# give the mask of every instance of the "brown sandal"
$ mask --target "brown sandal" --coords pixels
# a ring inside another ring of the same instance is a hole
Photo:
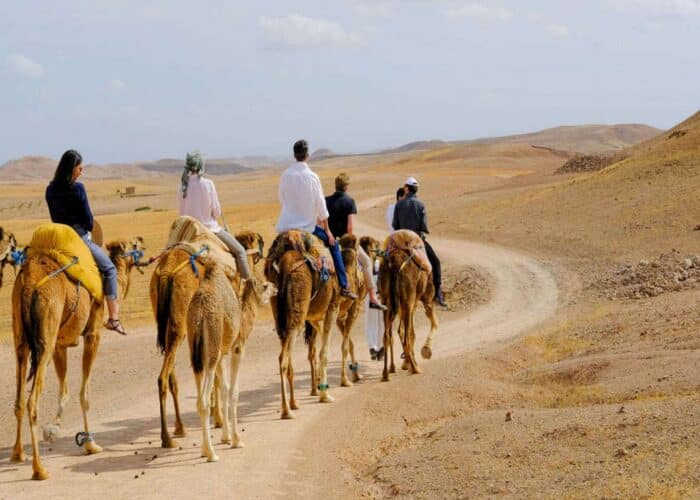
[[[110,318],[104,325],[106,329],[114,331],[122,335],[127,335],[127,333],[123,327],[119,319],[116,319]]]

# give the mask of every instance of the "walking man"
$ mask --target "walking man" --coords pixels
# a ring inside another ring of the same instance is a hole
[[[397,201],[392,222],[392,226],[395,230],[404,229],[412,230],[420,236],[423,240],[428,258],[432,266],[433,280],[435,291],[434,301],[443,307],[447,307],[441,288],[441,265],[439,260],[433,249],[426,239],[426,236],[429,232],[427,225],[427,216],[424,204],[416,196],[419,185],[418,181],[413,177],[409,177],[405,183],[406,195],[404,199]]]
[[[404,187],[400,187],[396,193],[396,202],[388,206],[385,216],[386,223],[390,234],[394,232],[395,228],[392,226],[393,222],[393,218],[396,204],[397,202],[405,197],[405,191]]]
[[[354,299],[358,297],[348,287],[348,281],[340,249],[328,225],[328,212],[320,180],[317,174],[311,170],[306,162],[308,158],[308,145],[306,140],[299,140],[294,144],[293,149],[296,162],[286,169],[281,176],[279,188],[279,200],[282,206],[280,216],[275,230],[279,233],[294,229],[312,233],[324,242],[330,250],[333,260],[342,295]]]
[[[346,234],[353,234],[353,216],[358,213],[355,200],[346,193],[349,185],[349,176],[345,173],[340,173],[335,180],[335,187],[336,191],[331,195],[325,198],[327,209],[329,213],[329,227],[333,235],[336,239]],[[383,310],[387,309],[381,303],[376,294],[376,287],[372,275],[373,266],[372,261],[362,247],[358,247],[358,259],[369,294],[369,307],[373,309]]]

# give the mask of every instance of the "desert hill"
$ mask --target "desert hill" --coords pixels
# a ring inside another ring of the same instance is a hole
[[[553,149],[579,153],[592,153],[604,151],[622,149],[649,139],[657,135],[661,130],[646,125],[638,124],[617,124],[615,125],[592,125],[560,126],[531,133],[461,141],[446,141],[436,140],[412,142],[392,149],[382,151],[382,153],[398,153],[425,150],[432,150],[457,145],[493,143],[521,143]]]
[[[335,152],[327,148],[321,148],[314,151],[309,157],[310,161],[316,161],[333,157],[338,155]]]

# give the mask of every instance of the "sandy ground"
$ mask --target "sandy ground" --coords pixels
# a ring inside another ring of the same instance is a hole
[[[279,421],[279,379],[277,363],[278,343],[271,323],[259,323],[249,344],[242,369],[240,414],[246,448],[226,451],[226,445],[217,445],[221,461],[212,465],[199,456],[201,437],[195,406],[195,391],[185,348],[180,351],[178,370],[181,383],[180,391],[188,437],[180,439],[181,450],[160,449],[156,389],[156,377],[161,363],[155,347],[155,333],[152,328],[140,329],[125,339],[105,333],[93,375],[91,423],[98,443],[105,447],[102,455],[84,456],[71,437],[80,429],[80,408],[75,396],[68,405],[62,438],[53,443],[42,443],[43,457],[52,479],[41,483],[32,482],[30,463],[20,465],[7,463],[14,437],[15,421],[11,410],[14,391],[8,388],[0,394],[0,457],[0,499],[46,495],[56,498],[91,498],[97,495],[129,498],[220,497],[265,498],[281,496],[299,497],[322,494],[317,488],[321,484],[333,485],[342,496],[354,496],[354,489],[342,489],[342,469],[333,470],[330,482],[325,469],[308,469],[313,460],[332,450],[324,449],[325,423],[331,407],[352,402],[355,395],[370,394],[377,388],[392,386],[379,383],[380,365],[367,359],[359,327],[354,332],[365,380],[349,389],[338,388],[338,334],[334,333],[329,376],[336,402],[329,407],[303,395],[295,421]],[[552,271],[532,257],[505,248],[465,241],[434,240],[434,244],[449,266],[468,265],[476,267],[490,277],[493,289],[490,302],[470,313],[445,313],[440,316],[441,324],[434,344],[434,359],[423,363],[428,373],[448,358],[477,347],[505,340],[522,333],[553,315],[559,299]],[[301,344],[297,344],[295,361],[298,375],[296,381],[300,394],[308,394],[308,367]],[[42,400],[40,421],[49,422],[55,410],[56,384],[52,375]],[[0,351],[0,378],[14,380],[14,362],[9,348]],[[69,362],[71,394],[77,394],[79,349],[72,350]],[[427,334],[424,321],[420,321],[419,341]],[[397,373],[395,379],[408,380],[406,373]],[[214,430],[215,442],[220,431]]]

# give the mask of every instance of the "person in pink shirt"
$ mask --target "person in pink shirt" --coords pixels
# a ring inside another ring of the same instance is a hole
[[[187,154],[185,167],[181,180],[181,194],[179,202],[179,214],[190,216],[198,220],[208,229],[214,233],[229,249],[235,258],[242,279],[248,279],[252,277],[249,267],[245,248],[228,232],[219,225],[217,221],[218,217],[222,215],[222,211],[213,180],[203,177],[204,172],[205,158],[199,151],[194,151]]]

